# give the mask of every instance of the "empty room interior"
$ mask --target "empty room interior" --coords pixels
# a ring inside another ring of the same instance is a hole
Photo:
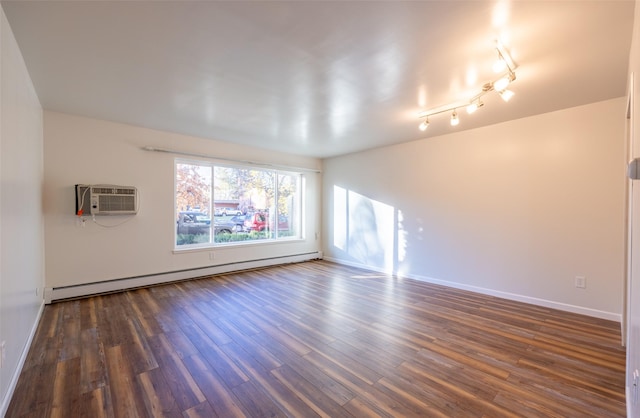
[[[514,1],[7,1],[0,1],[0,414],[7,417],[229,417],[233,416],[640,417],[640,7],[640,0]]]

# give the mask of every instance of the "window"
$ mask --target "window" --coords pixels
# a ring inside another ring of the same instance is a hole
[[[235,243],[301,238],[301,175],[297,173],[262,169],[216,165],[205,162],[195,162],[176,160],[175,168],[176,240],[176,247],[220,245]]]

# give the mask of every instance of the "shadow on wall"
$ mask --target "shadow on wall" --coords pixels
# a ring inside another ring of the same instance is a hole
[[[402,213],[391,206],[346,189],[334,185],[333,190],[334,215],[333,246],[343,252],[353,261],[366,266],[389,273],[397,271],[398,264],[404,260],[406,252],[406,234],[402,227]]]

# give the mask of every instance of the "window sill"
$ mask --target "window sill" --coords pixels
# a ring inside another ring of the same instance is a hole
[[[282,238],[280,239],[271,239],[259,240],[248,242],[247,241],[223,243],[186,245],[179,247],[174,247],[172,254],[179,254],[199,252],[210,252],[215,250],[228,249],[236,249],[244,247],[251,247],[283,244],[298,243],[302,243],[306,240],[302,238]]]

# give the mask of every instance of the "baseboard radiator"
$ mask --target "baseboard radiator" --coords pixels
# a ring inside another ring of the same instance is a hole
[[[51,304],[52,302],[115,292],[136,288],[144,287],[190,279],[258,268],[291,263],[296,263],[318,259],[322,259],[322,252],[311,252],[308,253],[238,262],[206,267],[139,276],[70,286],[51,288],[45,288],[44,298],[46,304]]]

